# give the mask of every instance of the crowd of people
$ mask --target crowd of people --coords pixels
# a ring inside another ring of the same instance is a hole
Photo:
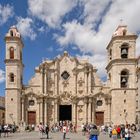
[[[77,129],[82,131],[82,135],[84,136],[88,136],[88,140],[98,140],[99,133],[101,133],[107,135],[113,140],[118,140],[123,138],[123,139],[127,140],[131,140],[132,136],[133,138],[138,130],[139,132],[140,130],[135,124],[130,125],[130,124],[123,125],[122,123],[121,125],[107,126],[108,125],[97,126],[94,124],[84,124],[84,123],[80,126],[80,130],[78,125],[78,129],[76,124],[72,124],[72,122],[68,121],[61,121],[58,123],[54,124],[50,126],[49,124],[44,125],[41,123],[37,126],[39,131],[40,138],[42,138],[45,136],[48,140],[49,138],[49,132],[53,133],[57,132],[61,132],[63,133],[62,138],[63,136],[63,140],[67,139],[66,138],[67,133],[69,132],[73,133],[77,133]],[[14,133],[18,128],[17,126],[13,125],[7,125],[9,124],[1,125],[0,123],[0,138],[3,134],[3,137],[8,137],[9,133]],[[29,127],[31,131],[35,130],[35,125],[30,125],[32,126],[27,126]]]
[[[19,128],[15,125],[7,124],[4,125],[0,124],[0,137],[2,137],[2,133],[4,137],[8,137],[9,133],[13,133]]]
[[[108,129],[108,131],[109,137],[113,139],[113,140],[117,140],[123,138],[126,140],[130,140],[134,135],[135,137],[135,134],[137,131],[138,130],[135,124],[129,125],[131,124],[127,124],[125,125],[114,125],[114,127],[109,126]]]
[[[72,132],[76,133],[77,132],[76,127],[76,125],[73,125],[71,122],[67,121],[60,121],[60,122],[55,124],[51,126],[47,125],[49,124],[43,125],[41,122],[38,126],[40,138],[42,138],[45,133],[48,140],[49,136],[49,131],[53,133],[57,132],[61,131],[59,132],[63,132],[63,140],[67,139],[66,138],[66,136],[67,132],[71,132],[72,134]]]

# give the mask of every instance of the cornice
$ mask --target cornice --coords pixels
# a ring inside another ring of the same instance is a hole
[[[21,90],[23,88],[5,88],[5,90]]]
[[[23,66],[22,61],[23,60],[15,59],[5,59],[4,62],[7,63],[21,63]]]
[[[106,49],[108,49],[110,45],[111,45],[113,41],[118,40],[126,40],[135,39],[136,40],[138,36],[136,35],[128,35],[124,36],[115,36],[111,38],[111,40],[107,46]]]
[[[123,66],[124,62],[125,64],[128,63],[133,63],[131,62],[136,63],[137,63],[137,59],[135,58],[130,58],[128,59],[129,58],[125,59],[118,58],[120,59],[115,59],[110,61],[106,67],[106,71],[107,70],[111,67],[114,62],[116,64],[121,63]]]
[[[132,90],[137,90],[137,88],[114,88],[110,89],[110,91],[117,90],[125,91]]]
[[[8,42],[6,43],[13,41],[17,41],[21,43],[22,47],[24,47],[24,45],[22,39],[16,36],[12,37],[10,36],[6,36],[4,40],[6,41],[4,42]]]

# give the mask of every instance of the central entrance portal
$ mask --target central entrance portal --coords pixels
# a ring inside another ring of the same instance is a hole
[[[64,120],[68,120],[71,121],[72,119],[72,106],[70,105],[60,105],[59,108],[59,120],[64,121]]]

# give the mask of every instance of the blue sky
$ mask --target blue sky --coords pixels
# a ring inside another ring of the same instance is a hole
[[[66,50],[70,55],[75,56],[81,59],[88,59],[98,70],[98,74],[103,81],[105,79],[106,75],[105,67],[107,62],[107,56],[106,47],[111,38],[113,33],[119,24],[124,24],[128,25],[128,28],[130,31],[139,35],[140,29],[140,20],[139,16],[140,10],[140,1],[138,0],[84,0],[22,0],[0,0],[0,95],[4,96],[5,82],[5,66],[4,62],[5,56],[5,46],[4,37],[11,25],[16,25],[20,33],[21,33],[24,44],[23,53],[23,62],[25,66],[23,79],[26,86],[29,80],[34,74],[34,68],[40,64],[44,58],[52,59],[60,55]],[[136,51],[137,57],[140,53],[140,40],[138,37]],[[122,23],[120,21],[120,19],[124,19]]]

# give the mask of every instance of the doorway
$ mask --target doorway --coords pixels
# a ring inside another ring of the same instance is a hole
[[[59,108],[59,120],[64,121],[64,120],[68,120],[71,121],[72,119],[72,106],[70,105],[60,105]]]
[[[102,125],[104,124],[104,112],[96,112],[96,118],[95,116],[96,120],[96,125],[99,125],[97,126]]]
[[[29,111],[28,114],[28,124],[32,124],[30,125],[34,124],[35,126],[36,122],[36,112],[34,111]]]

